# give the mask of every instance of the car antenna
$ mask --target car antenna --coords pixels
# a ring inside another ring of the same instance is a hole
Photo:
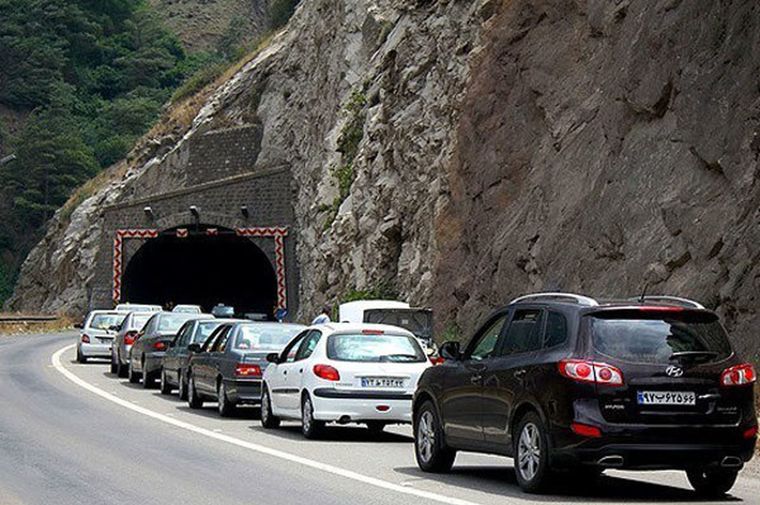
[[[645,282],[639,301],[639,302],[644,304],[648,286],[648,282]]]

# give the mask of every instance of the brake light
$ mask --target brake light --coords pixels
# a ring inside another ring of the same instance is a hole
[[[88,335],[84,334],[83,336],[82,334],[81,341],[84,343],[90,343],[90,338]]]
[[[136,339],[137,333],[137,331],[130,331],[125,334],[124,339],[124,344],[127,345],[132,345]]]
[[[161,351],[166,350],[167,346],[166,342],[162,341],[155,341],[152,346],[154,350]]]
[[[563,360],[558,363],[558,367],[560,374],[575,381],[593,383],[608,386],[621,386],[624,384],[622,372],[616,367],[603,363],[579,360]]]
[[[313,371],[316,376],[323,379],[331,381],[340,381],[340,375],[337,369],[329,365],[318,364],[313,367]]]
[[[572,431],[577,434],[585,437],[594,438],[600,438],[602,435],[601,430],[597,427],[583,424],[579,423],[572,423],[571,426]]]
[[[750,439],[754,438],[757,434],[758,432],[758,428],[759,427],[755,426],[748,429],[743,432],[743,438],[746,439]]]
[[[445,360],[444,358],[439,356],[440,357],[430,357],[429,359],[431,363],[431,364],[436,365],[444,364]]]
[[[242,377],[261,377],[262,374],[260,366],[256,364],[247,364],[241,363],[236,366],[235,371],[235,376]]]
[[[721,375],[721,386],[736,386],[750,384],[756,382],[756,374],[753,366],[747,362],[724,370]]]
[[[363,335],[383,335],[385,331],[381,330],[369,329],[365,329],[361,331]]]

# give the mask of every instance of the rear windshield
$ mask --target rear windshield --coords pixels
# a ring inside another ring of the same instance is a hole
[[[238,334],[235,344],[235,348],[241,350],[264,350],[279,351],[289,343],[292,338],[300,332],[303,328],[299,326],[294,327],[275,324],[251,324],[249,325],[241,325]]]
[[[158,324],[158,331],[163,333],[172,332],[176,332],[187,320],[192,319],[191,315],[178,313],[176,314],[165,314],[160,317]]]
[[[426,356],[415,338],[402,335],[384,335],[348,334],[330,336],[327,341],[327,355],[331,360],[361,362],[422,362],[426,360]]]
[[[112,326],[116,326],[120,325],[126,316],[126,314],[94,314],[89,324],[90,328],[102,330],[109,330]]]
[[[205,341],[215,329],[223,323],[223,321],[211,321],[207,322],[203,322],[198,324],[196,328],[195,333],[192,338],[192,343],[205,342]]]
[[[150,318],[153,314],[141,314],[137,315],[134,315],[132,319],[132,327],[135,328],[141,329]]]
[[[590,329],[595,350],[604,355],[635,363],[645,363],[666,364],[682,358],[698,359],[703,362],[708,361],[719,361],[728,357],[733,353],[725,331],[714,314],[703,312],[684,311],[672,313],[633,311],[601,312],[590,317]]]

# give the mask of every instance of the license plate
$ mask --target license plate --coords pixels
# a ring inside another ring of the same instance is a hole
[[[696,395],[694,392],[664,391],[637,391],[637,403],[640,405],[660,405],[683,406],[692,406],[696,405]]]
[[[396,378],[368,378],[366,377],[361,379],[361,386],[369,388],[404,388],[404,379]]]

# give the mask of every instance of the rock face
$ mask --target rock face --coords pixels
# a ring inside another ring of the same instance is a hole
[[[185,133],[131,165],[128,174],[81,204],[67,225],[59,212],[45,238],[26,261],[11,307],[38,310],[82,310],[99,226],[98,208],[108,201],[126,198],[137,188],[182,185],[181,166],[163,162],[181,151],[183,140],[211,128],[257,123],[262,126],[260,165],[288,163],[294,175],[303,317],[352,290],[388,289],[419,305],[435,308],[439,330],[471,331],[487,312],[522,292],[560,288],[602,296],[635,295],[643,291],[691,296],[720,311],[740,349],[756,354],[757,297],[760,289],[760,194],[757,189],[760,106],[757,78],[760,61],[760,8],[752,2],[729,1],[708,6],[684,1],[539,1],[313,0],[303,3],[284,34],[215,93]]]

